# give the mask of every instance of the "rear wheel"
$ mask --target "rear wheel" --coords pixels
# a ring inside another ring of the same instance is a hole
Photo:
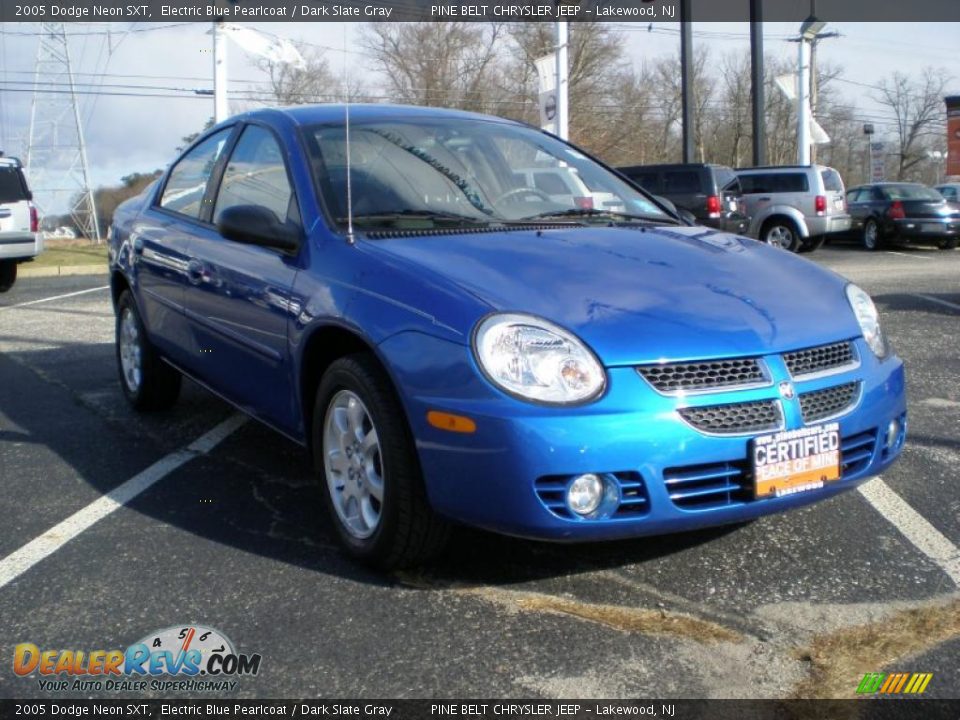
[[[789,251],[794,252],[798,249],[800,241],[799,234],[794,224],[788,220],[784,219],[775,219],[767,222],[763,227],[761,231],[761,239],[769,244]]]
[[[441,549],[447,538],[448,525],[436,516],[429,504],[413,440],[405,421],[405,414],[385,373],[369,354],[355,354],[336,360],[322,377],[317,393],[313,416],[312,445],[316,472],[321,482],[323,498],[341,544],[349,554],[362,561],[387,569],[409,566],[423,562]]]
[[[17,276],[17,265],[16,261],[4,260],[0,262],[0,293],[9,291],[15,283]]]
[[[138,410],[157,410],[169,408],[178,400],[182,378],[179,372],[164,362],[149,340],[130,292],[125,290],[118,299],[116,325],[116,354],[121,386],[129,402]]]
[[[878,250],[880,245],[879,234],[879,226],[875,220],[869,218],[864,225],[862,239],[863,245],[866,250],[873,251]]]
[[[945,250],[950,250],[955,249],[958,245],[958,238],[948,238],[939,242],[939,248]]]

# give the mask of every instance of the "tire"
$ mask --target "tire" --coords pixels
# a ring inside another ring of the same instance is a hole
[[[766,222],[761,230],[760,236],[763,241],[769,244],[792,252],[796,252],[800,244],[800,238],[799,233],[794,223],[786,219],[773,219]]]
[[[167,409],[177,402],[180,391],[182,378],[179,372],[164,362],[148,338],[134,301],[129,291],[124,291],[118,300],[116,319],[116,359],[121,387],[128,401],[137,411],[150,411]]]
[[[798,250],[799,253],[811,253],[820,249],[826,241],[826,235],[819,235],[821,236],[810,237],[802,242]]]
[[[361,561],[385,570],[421,564],[441,550],[449,535],[449,527],[430,507],[412,436],[405,420],[405,413],[386,374],[370,354],[354,354],[335,360],[323,376],[317,391],[313,414],[312,445],[315,469],[328,515],[345,552]]]
[[[868,219],[865,223],[863,228],[862,241],[864,249],[871,251],[877,251],[880,247],[879,227],[876,221],[872,219]]]
[[[15,283],[17,276],[17,270],[18,266],[16,262],[7,260],[8,261],[0,261],[0,293],[4,293],[10,290]]]
[[[958,245],[958,238],[948,238],[943,240],[938,243],[939,248],[943,250],[951,250],[955,249]]]

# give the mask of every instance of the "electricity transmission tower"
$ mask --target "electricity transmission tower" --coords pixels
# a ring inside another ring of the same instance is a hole
[[[42,22],[36,61],[28,145],[25,166],[40,211],[51,214],[68,211],[82,236],[100,241],[100,230],[90,183],[86,150],[64,23]]]

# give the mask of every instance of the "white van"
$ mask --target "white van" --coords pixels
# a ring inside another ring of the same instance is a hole
[[[15,158],[0,156],[0,292],[5,292],[11,288],[15,282],[19,263],[37,256],[43,250],[43,241],[39,229],[39,218],[19,160]]]

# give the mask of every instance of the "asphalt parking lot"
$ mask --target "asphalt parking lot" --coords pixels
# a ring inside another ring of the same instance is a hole
[[[189,382],[176,408],[150,417],[137,415],[125,404],[116,379],[112,316],[105,276],[23,279],[0,300],[0,481],[0,668],[0,698],[57,697],[39,690],[37,676],[17,677],[9,670],[15,644],[31,642],[42,648],[120,649],[160,628],[196,623],[220,629],[243,652],[263,655],[259,676],[242,679],[229,697],[598,697],[852,697],[865,672],[932,672],[926,696],[960,698],[960,490],[957,485],[960,455],[960,251],[905,249],[869,254],[851,247],[826,246],[811,257],[871,291],[908,373],[910,433],[903,459],[878,482],[806,509],[737,527],[600,545],[554,546],[462,530],[440,561],[419,571],[384,576],[354,565],[338,553],[304,454],[298,447],[252,421],[242,422],[228,405]],[[62,523],[138,475],[150,486],[108,514]],[[76,692],[58,697],[152,697],[151,693]]]

